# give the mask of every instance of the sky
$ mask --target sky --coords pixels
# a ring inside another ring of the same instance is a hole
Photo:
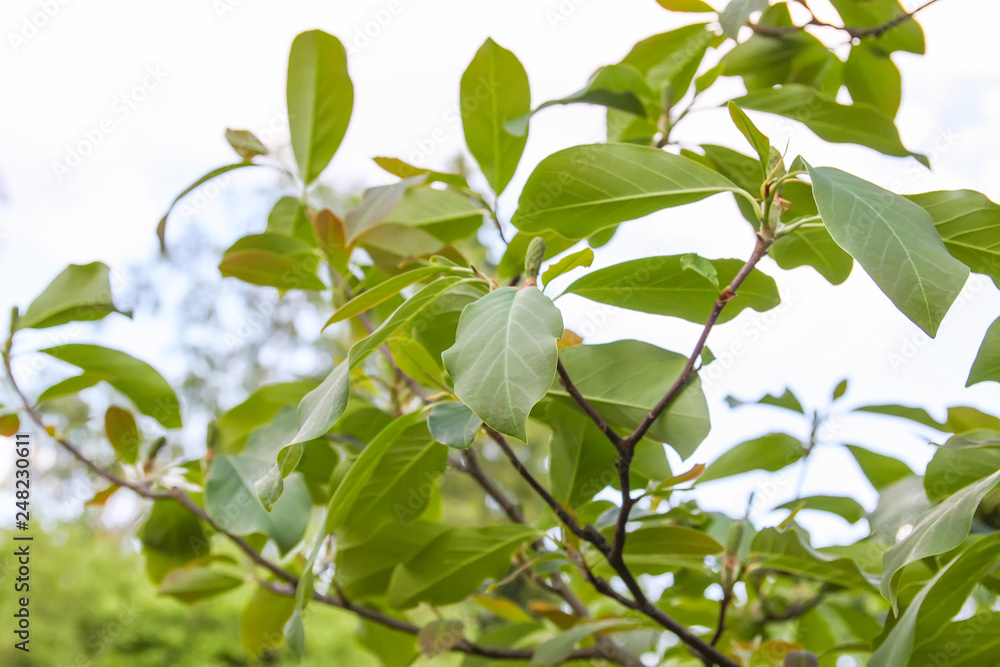
[[[156,254],[155,225],[173,197],[198,176],[234,159],[222,135],[226,127],[251,129],[274,149],[288,148],[284,93],[288,49],[296,33],[317,27],[340,37],[349,50],[356,105],[346,138],[322,180],[343,192],[388,182],[370,157],[394,156],[429,167],[445,168],[462,150],[462,130],[457,114],[459,78],[487,36],[516,53],[528,71],[534,104],[576,91],[596,68],[620,60],[638,40],[689,22],[689,17],[665,12],[652,0],[383,0],[344,2],[237,0],[183,0],[152,4],[110,0],[5,0],[0,18],[0,313],[27,303],[68,263],[106,262],[120,283],[130,280],[124,268]],[[781,429],[804,436],[808,425],[768,407],[728,411],[722,399],[730,394],[749,399],[791,386],[809,407],[825,410],[831,390],[844,376],[852,379],[845,406],[895,402],[926,407],[939,419],[949,405],[973,405],[996,415],[1000,388],[988,382],[966,390],[965,379],[986,328],[1000,313],[1000,293],[990,280],[974,275],[933,342],[898,312],[858,266],[843,286],[833,288],[808,267],[784,273],[767,259],[760,266],[777,280],[784,304],[765,316],[750,310],[713,332],[708,344],[719,358],[705,382],[715,429],[693,459],[704,463],[743,439]],[[942,0],[919,15],[927,36],[927,56],[895,55],[905,85],[898,124],[905,145],[932,157],[933,171],[859,147],[825,144],[797,123],[751,112],[751,117],[773,142],[817,165],[837,166],[902,193],[970,187],[1000,201],[1000,66],[992,49],[1000,4],[986,0]],[[747,257],[753,238],[729,197],[715,198],[629,223],[598,255],[595,267],[643,256],[697,252],[709,257]],[[804,480],[809,492],[859,495],[870,510],[874,497],[838,442],[856,442],[899,457],[921,470],[932,452],[920,427],[873,417],[836,417]],[[631,336],[686,353],[701,330],[697,325],[604,307],[570,295],[557,301],[568,325],[594,344]],[[514,180],[500,201],[501,218],[511,217],[521,185],[541,158],[566,146],[604,140],[603,111],[595,106],[550,108],[533,119],[526,151]],[[232,214],[258,193],[276,188],[272,175],[237,172],[191,202],[192,214],[172,216],[169,234],[198,223],[223,245],[237,238]],[[701,103],[674,131],[685,145],[712,142],[750,151],[717,104],[742,91],[740,82],[729,79],[718,96]],[[793,468],[776,487],[758,475],[700,493],[705,504],[738,512],[752,489],[758,492],[756,517],[792,496],[799,472]],[[147,359],[156,356],[148,341],[126,335],[119,346]],[[53,329],[35,337],[40,347],[68,335]],[[812,519],[822,530],[847,531],[841,521]],[[810,3],[821,16],[829,16],[825,0]],[[248,214],[264,224],[267,208]],[[555,295],[572,277],[549,288]]]

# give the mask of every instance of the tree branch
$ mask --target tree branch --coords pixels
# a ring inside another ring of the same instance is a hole
[[[571,379],[561,360],[557,364],[557,370],[561,383],[568,393],[594,422],[602,432],[620,452],[621,448],[622,438],[618,435],[589,402],[580,392]]]
[[[880,25],[865,28],[852,26],[839,26],[819,20],[813,15],[809,21],[802,25],[780,26],[770,26],[758,24],[748,24],[755,33],[771,36],[781,36],[804,30],[807,26],[818,26],[831,28],[845,32],[853,38],[873,37],[877,38],[889,30],[914,18],[917,13],[939,1],[937,0],[930,0],[910,12],[904,13]]]

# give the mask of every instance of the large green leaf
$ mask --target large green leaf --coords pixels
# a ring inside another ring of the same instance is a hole
[[[908,535],[883,555],[883,577],[880,590],[892,604],[894,609],[898,608],[898,590],[903,567],[926,557],[939,555],[957,547],[969,533],[975,512],[981,500],[1000,483],[1000,470],[989,476],[965,487],[923,515]]]
[[[1000,624],[991,621],[995,612],[983,611],[974,617],[951,623],[938,635],[932,640],[916,648],[907,667],[925,667],[933,664],[934,659],[940,661],[941,656],[947,656],[947,667],[980,667],[984,665],[1000,664]],[[956,646],[962,649],[956,653]]]
[[[216,425],[217,448],[224,453],[237,452],[241,450],[251,432],[258,427],[270,422],[283,407],[297,405],[304,395],[316,386],[316,382],[298,381],[293,382],[264,385],[255,390],[246,400],[227,411],[219,418]]]
[[[439,606],[459,602],[473,593],[485,579],[500,577],[508,570],[512,553],[536,534],[533,529],[518,525],[495,525],[475,528],[455,528],[441,535],[407,562],[394,570],[389,587],[388,596],[390,604],[397,608],[410,608],[421,602]]]
[[[719,287],[697,271],[689,269],[685,262],[686,255],[673,255],[632,260],[590,272],[574,282],[565,291],[602,303],[653,314],[678,317],[694,323],[704,323],[708,318],[720,293]],[[751,272],[739,289],[737,298],[730,302],[718,318],[720,323],[728,322],[747,307],[762,312],[778,306],[780,299],[774,279],[756,270]],[[734,259],[704,260],[715,268],[720,284],[729,284],[743,266],[743,261]]]
[[[768,253],[780,268],[788,270],[806,265],[811,266],[832,284],[839,285],[847,279],[853,267],[853,258],[839,247],[825,228],[799,228],[778,238]]]
[[[240,617],[239,633],[242,647],[252,663],[272,654],[275,647],[276,638],[281,636],[283,627],[295,607],[295,600],[291,597],[277,594],[259,585],[254,591],[247,602]]]
[[[333,324],[356,316],[390,299],[403,289],[418,282],[422,282],[442,274],[452,272],[454,268],[446,266],[426,266],[403,272],[386,280],[363,292],[339,308],[324,324],[324,328]]]
[[[869,28],[885,25],[891,21],[896,21],[907,11],[898,0],[831,0],[831,4],[836,8],[845,24],[853,28]],[[864,43],[885,53],[901,50],[923,55],[925,48],[923,31],[916,20],[903,20],[880,35],[862,38]]]
[[[827,167],[809,168],[816,204],[826,226],[837,243],[855,258],[900,311],[931,336],[935,335],[942,319],[964,286],[969,274],[969,268],[951,256],[943,244],[930,216],[924,209],[903,197],[840,170]]]
[[[930,214],[947,249],[956,258],[969,266],[973,272],[987,275],[1000,285],[1000,207],[983,194],[968,190],[939,191],[907,196],[910,200],[921,206]]]
[[[869,104],[879,109],[889,118],[895,118],[901,101],[901,76],[898,69],[888,55],[864,43],[852,47],[844,69],[844,80],[854,102]]]
[[[821,511],[831,513],[840,516],[850,523],[856,523],[865,517],[865,509],[853,498],[845,496],[816,495],[805,497],[785,503],[775,509],[783,509],[794,510],[798,509]]]
[[[698,484],[757,470],[776,472],[800,460],[805,453],[805,448],[799,439],[783,433],[773,433],[741,443],[730,449],[717,458],[698,479]]]
[[[459,322],[455,345],[444,352],[443,357],[447,370],[455,381],[455,394],[487,424],[499,432],[525,440],[527,419],[532,407],[545,395],[555,375],[558,354],[556,344],[563,331],[562,316],[550,300],[534,287],[518,289],[508,287],[498,289],[465,308]]]
[[[687,559],[701,559],[707,556],[719,554],[725,549],[720,543],[704,532],[688,527],[668,525],[641,527],[628,535],[624,557],[627,565],[636,573],[659,575],[676,569],[677,565]]]
[[[982,446],[963,446],[952,441],[968,442],[974,438],[981,438],[990,443],[1000,442],[1000,433],[993,431],[973,431],[958,437],[954,437],[944,446],[937,448],[932,459],[927,465],[924,478],[924,487],[930,502],[941,502],[961,489],[976,481],[988,476],[1000,469],[1000,447],[993,444]]]
[[[996,319],[988,328],[976,358],[971,368],[966,387],[986,381],[1000,382],[1000,319]]]
[[[820,138],[833,143],[853,143],[868,147],[890,156],[905,157],[912,156],[926,163],[926,157],[914,153],[905,148],[891,119],[878,109],[866,104],[842,105],[832,97],[800,84],[789,84],[781,88],[757,90],[734,100],[742,108],[777,114],[803,123]]]
[[[369,534],[382,523],[391,522],[398,526],[412,521],[419,517],[427,507],[448,460],[448,448],[438,443],[432,438],[423,415],[417,412],[415,419],[407,419],[405,428],[399,431],[393,429],[391,440],[385,448],[364,484],[358,486],[352,502],[343,496],[337,500],[337,515],[347,513],[342,526],[356,535]],[[369,457],[365,455],[375,442],[380,442],[381,435],[363,451],[354,465],[366,459],[355,472],[353,466],[341,484],[355,487],[355,474],[364,477]],[[331,502],[331,512],[335,505]]]
[[[141,434],[133,416],[128,410],[115,406],[110,406],[105,413],[105,431],[109,441],[120,459],[129,464],[135,464],[138,457],[141,440]]]
[[[560,351],[561,359],[575,385],[600,414],[613,425],[629,430],[638,425],[679,376],[687,361],[686,357],[641,341],[623,340],[607,344],[574,346]],[[647,438],[669,444],[686,459],[704,439],[710,430],[708,407],[701,389],[700,380],[696,377],[682,390],[650,428]],[[568,401],[572,401],[560,384],[554,384],[550,392]]]
[[[247,236],[238,240],[224,252],[219,268],[223,277],[233,277],[255,285],[276,287],[281,290],[296,289],[322,290],[326,287],[316,274],[320,257],[310,246],[296,238],[272,232]]]
[[[225,569],[206,566],[194,566],[176,570],[167,575],[161,583],[157,591],[159,595],[169,596],[186,603],[193,603],[226,592],[242,585],[245,580],[238,571],[231,568]]]
[[[518,136],[526,136],[530,117],[549,106],[578,103],[597,104],[639,116],[645,116],[646,110],[643,100],[657,98],[655,94],[639,70],[630,65],[609,65],[597,70],[584,88],[566,97],[545,102],[532,111],[507,123],[505,127],[507,131]]]
[[[159,584],[170,571],[203,557],[209,553],[210,545],[203,526],[197,517],[176,501],[163,499],[154,501],[148,517],[137,535],[143,546],[143,552],[146,558],[146,571],[154,584]]]
[[[59,274],[16,320],[13,330],[46,328],[74,321],[91,321],[100,320],[110,313],[119,312],[113,302],[108,267],[99,261],[85,265],[70,265]]]
[[[304,537],[312,504],[310,495],[300,475],[294,474],[284,481],[284,490],[269,512],[258,497],[256,484],[274,464],[274,455],[268,447],[263,452],[249,449],[238,455],[220,455],[213,458],[205,484],[205,508],[208,514],[234,534],[243,535],[262,533],[273,539],[283,554],[289,552]]]
[[[513,176],[526,143],[526,131],[519,135],[510,133],[505,127],[506,123],[530,112],[530,91],[527,74],[515,55],[488,38],[478,51],[462,77],[460,87],[462,120],[466,142],[470,152],[477,161],[493,191],[498,194],[503,191]]]
[[[674,103],[680,100],[689,88],[709,46],[716,42],[715,33],[705,24],[693,24],[668,32],[652,36],[638,42],[622,60],[619,65],[634,67],[642,73],[650,86],[657,91],[661,91],[669,87],[669,98]]]
[[[545,408],[545,422],[552,428],[552,438],[550,443],[549,476],[549,488],[553,496],[563,504],[570,507],[576,507],[593,499],[594,495],[617,480],[613,466],[617,456],[616,451],[597,427],[590,419],[565,403],[553,401]]]
[[[346,132],[353,108],[354,92],[347,68],[347,54],[341,42],[335,37],[319,30],[300,33],[293,42],[289,58],[287,86],[287,102],[292,146],[301,179],[307,184],[315,180],[326,167],[336,152]]]
[[[268,216],[265,232],[291,236],[311,246],[316,246],[316,238],[306,207],[301,200],[295,197],[285,196],[277,201]]]
[[[895,458],[880,454],[858,446],[846,445],[849,451],[855,459],[865,476],[876,490],[881,491],[905,478],[913,476],[913,471],[903,462]]]
[[[774,570],[857,590],[874,592],[874,587],[871,582],[860,569],[856,561],[849,557],[841,557],[825,554],[813,549],[798,531],[793,529],[782,532],[775,528],[764,528],[753,538],[749,552],[749,557],[752,561],[752,569]]]
[[[692,203],[721,192],[735,192],[753,202],[753,197],[719,174],[687,158],[654,148],[629,144],[595,144],[568,148],[547,157],[534,169],[523,190],[512,223],[523,232],[535,233],[549,229],[569,239],[581,239],[621,222],[638,218],[668,207]]]
[[[416,521],[402,525],[394,522],[382,524],[372,534],[361,536],[338,534],[336,561],[338,583],[347,595],[353,598],[365,598],[383,596],[387,591],[393,570],[411,559],[433,540],[439,537],[449,530],[445,525]]]
[[[948,563],[928,582],[919,591],[868,662],[869,667],[891,667],[908,664],[915,647],[927,643],[943,631],[950,621],[962,608],[971,591],[989,571],[995,568],[1000,552],[1000,535],[995,534],[989,537],[981,539]]]
[[[451,243],[471,236],[480,228],[488,211],[481,204],[451,189],[441,190],[428,187],[411,187],[403,195],[393,209],[386,214],[383,222],[388,225],[398,225],[420,229],[428,233],[443,243]]]
[[[471,446],[483,422],[468,406],[459,402],[443,402],[434,405],[428,413],[428,427],[433,438],[440,443],[458,449],[465,449]]]
[[[303,442],[319,437],[327,432],[344,413],[350,393],[350,372],[388,340],[394,334],[401,329],[408,328],[412,334],[432,327],[449,303],[456,302],[464,305],[468,297],[462,290],[479,281],[450,276],[430,283],[407,300],[369,336],[352,346],[348,359],[336,365],[324,381],[301,400],[299,407],[300,429],[291,443]]]
[[[65,394],[62,390],[69,387],[68,383],[81,383],[77,387],[90,386],[103,380],[132,400],[139,411],[155,419],[166,428],[181,428],[180,404],[173,390],[166,381],[153,367],[121,351],[89,344],[67,344],[40,351],[62,361],[81,368],[84,374],[55,385],[42,393],[39,398],[39,402]]]

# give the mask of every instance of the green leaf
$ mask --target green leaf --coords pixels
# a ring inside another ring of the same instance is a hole
[[[880,26],[896,20],[907,11],[895,0],[865,0],[861,3],[857,0],[831,0],[831,4],[835,7],[845,24],[852,27],[865,28]],[[904,20],[880,35],[862,38],[862,41],[885,53],[900,50],[923,55],[925,49],[923,30],[916,20]]]
[[[293,42],[289,57],[287,87],[286,93],[292,146],[301,179],[306,184],[312,183],[326,167],[336,152],[346,132],[353,108],[354,90],[348,71],[346,51],[338,38],[318,30],[300,33]]]
[[[903,462],[897,459],[853,445],[846,445],[847,448],[855,459],[865,476],[876,490],[881,491],[904,479],[914,475],[913,471]]]
[[[460,87],[462,120],[466,143],[494,192],[499,195],[506,187],[515,172],[526,143],[526,132],[520,136],[510,133],[505,127],[506,123],[530,112],[530,91],[527,74],[514,54],[498,45],[491,39],[487,39],[463,74]]]
[[[837,169],[809,167],[816,203],[825,224],[838,244],[854,257],[903,314],[933,337],[946,313],[964,286],[970,269],[949,254],[926,211],[905,198]]]
[[[80,368],[85,372],[73,380],[89,382],[88,386],[103,380],[132,400],[139,411],[155,419],[166,428],[181,428],[180,406],[174,391],[159,373],[149,365],[121,351],[88,344],[67,344],[45,349],[39,351],[62,361]],[[42,393],[38,402],[43,402],[54,395],[57,385]]]
[[[845,395],[848,389],[848,379],[844,379],[837,385],[833,391],[832,396],[832,400],[836,401]]]
[[[727,106],[734,123],[757,153],[759,157],[765,179],[769,172],[769,164],[771,160],[771,146],[770,141],[753,123],[743,110],[738,107],[734,102],[730,101]]]
[[[300,199],[294,197],[286,196],[278,200],[269,214],[266,227],[265,233],[273,233],[291,236],[311,246],[316,246],[316,238],[306,208]]]
[[[506,123],[504,128],[510,133],[517,136],[526,136],[530,118],[541,110],[550,106],[577,103],[598,104],[643,118],[646,114],[646,110],[643,100],[656,99],[656,93],[652,90],[640,71],[631,65],[608,65],[597,70],[584,88],[564,98],[547,101],[531,111]]]
[[[805,453],[805,449],[800,440],[789,435],[781,433],[772,433],[734,446],[708,466],[707,470],[698,480],[698,484],[757,470],[776,472],[801,459]]]
[[[1000,382],[1000,319],[996,319],[988,328],[971,369],[966,385],[967,387],[985,381]]]
[[[604,619],[602,620],[580,623],[539,645],[535,650],[530,663],[532,665],[559,665],[567,660],[579,642],[595,634],[615,629],[619,629],[636,625],[636,621],[632,619]]]
[[[853,102],[870,104],[880,110],[889,118],[895,118],[901,101],[901,74],[889,56],[867,42],[863,42],[852,47],[844,68],[844,80]]]
[[[222,415],[216,423],[217,442],[218,450],[227,453],[239,452],[243,447],[250,433],[258,427],[271,422],[282,408],[292,405],[297,405],[304,395],[316,386],[316,382],[298,381],[264,385],[255,390],[247,399]]]
[[[849,557],[836,557],[819,552],[803,541],[803,536],[796,530],[779,531],[775,528],[765,528],[754,537],[749,550],[748,559],[752,561],[751,571],[759,569],[767,571],[773,570],[866,592],[875,592],[874,586],[859,568],[857,562]]]
[[[432,541],[451,529],[443,525],[419,521],[409,522],[401,525],[395,522],[384,523],[373,533],[359,537],[354,535],[338,533],[336,559],[337,581],[348,597],[361,599],[385,596],[394,569],[410,560]]]
[[[410,608],[421,602],[439,606],[459,602],[475,592],[485,579],[501,577],[509,568],[511,556],[522,544],[536,535],[534,530],[524,526],[507,524],[472,528],[453,528],[436,539],[418,553],[407,563],[396,568],[391,579],[388,594],[389,603],[396,608]]]
[[[267,155],[269,152],[266,146],[251,132],[247,130],[235,130],[227,128],[225,132],[225,137],[227,141],[237,154],[244,160],[248,161],[259,155]]]
[[[450,276],[432,282],[406,301],[370,335],[355,344],[351,349],[347,360],[337,364],[320,386],[305,396],[299,406],[300,429],[290,444],[314,439],[326,433],[344,413],[350,393],[350,372],[375,351],[399,330],[407,327],[423,330],[429,328],[433,322],[442,318],[441,304],[452,302],[465,305],[462,289],[479,282]]]
[[[970,447],[952,446],[959,437],[953,437],[945,446],[937,448],[932,459],[927,466],[924,478],[924,487],[930,502],[941,502],[966,486],[991,474],[1000,469],[1000,448],[991,445],[979,447],[974,446]],[[973,432],[992,439],[986,442],[995,442],[999,434],[993,431]]]
[[[372,160],[385,171],[402,179],[409,178],[415,176],[426,175],[428,182],[439,182],[461,188],[468,188],[468,184],[465,178],[459,174],[445,173],[411,165],[397,158],[387,157],[376,157]]]
[[[388,346],[393,359],[402,372],[418,383],[446,388],[446,384],[441,372],[440,362],[434,359],[426,349],[418,342],[410,338],[396,336],[389,339]]]
[[[957,259],[969,266],[973,272],[987,275],[1000,285],[1000,207],[981,193],[968,190],[932,192],[907,196],[910,200],[921,206],[930,214],[946,248]]]
[[[923,515],[908,535],[883,554],[883,575],[880,592],[892,603],[894,611],[898,609],[898,590],[903,567],[926,557],[939,555],[954,549],[968,536],[974,514],[981,500],[1000,483],[1000,470],[993,474],[963,488]]]
[[[173,597],[182,602],[193,603],[228,591],[238,587],[244,583],[244,578],[232,572],[206,566],[194,566],[173,571],[165,577],[157,590],[158,594]]]
[[[926,165],[927,158],[906,149],[892,120],[877,108],[866,104],[841,105],[832,97],[800,84],[790,84],[776,89],[755,90],[743,97],[734,100],[740,107],[780,115],[803,123],[820,138],[833,143],[852,143],[868,147],[887,155],[899,157],[913,156]]]
[[[701,0],[657,0],[659,5],[670,11],[703,13],[713,13],[716,11],[709,5]]]
[[[534,233],[551,230],[569,239],[583,239],[611,225],[638,218],[668,207],[692,203],[721,192],[736,192],[753,202],[753,197],[719,174],[687,158],[650,147],[627,144],[596,144],[568,148],[547,157],[534,169],[523,189],[512,223],[523,232]]]
[[[403,272],[386,280],[363,292],[339,308],[328,320],[324,325],[324,329],[332,324],[354,317],[371,309],[397,295],[402,289],[431,277],[455,271],[454,267],[442,266],[426,266]]]
[[[344,225],[347,241],[353,243],[362,234],[380,224],[396,207],[410,188],[424,184],[426,180],[426,175],[420,175],[386,185],[369,188],[364,191],[361,202],[345,214]]]
[[[903,614],[871,657],[868,663],[871,667],[891,667],[908,664],[915,646],[926,643],[939,634],[953,617],[959,612],[972,590],[989,571],[995,568],[1000,552],[1000,535],[993,535],[977,542],[968,549],[953,559],[919,590]]]
[[[864,412],[896,417],[906,419],[939,431],[947,431],[947,425],[936,420],[924,409],[907,406],[887,404],[885,405],[874,405],[855,408],[855,412]]]
[[[680,559],[702,559],[707,556],[719,554],[724,551],[724,546],[704,532],[689,527],[665,525],[640,528],[629,534],[626,542],[625,559],[627,565],[636,573],[657,575],[675,570]]]
[[[576,387],[609,423],[627,429],[634,428],[662,397],[680,375],[688,358],[641,341],[623,340],[601,345],[579,345],[561,350],[561,359]],[[684,458],[690,456],[707,435],[710,429],[708,406],[702,393],[700,380],[696,376],[678,395],[647,432],[648,439],[669,444]],[[559,384],[552,386],[550,392],[568,402],[572,400]]]
[[[548,267],[542,276],[543,284],[547,286],[550,281],[577,268],[582,268],[590,267],[594,258],[593,250],[588,247],[566,256]]]
[[[12,330],[47,328],[75,321],[93,321],[102,319],[108,314],[119,311],[113,303],[108,267],[100,261],[85,265],[70,265],[59,274],[16,320]]]
[[[652,36],[637,43],[619,64],[634,67],[642,73],[650,86],[658,92],[669,88],[669,97],[674,104],[684,96],[696,74],[707,50],[717,39],[708,24],[701,23],[684,26],[672,31]],[[661,112],[662,100],[656,99],[654,109]],[[635,119],[647,123],[645,119]],[[658,116],[652,115],[653,121]]]
[[[246,236],[238,240],[224,252],[219,268],[223,277],[234,277],[254,285],[275,287],[281,290],[295,289],[322,290],[326,287],[316,274],[320,258],[313,249],[298,239],[281,234],[264,233]]]
[[[300,475],[293,475],[284,481],[284,491],[271,510],[267,511],[258,496],[256,483],[274,464],[273,454],[268,450],[266,454],[248,449],[238,455],[220,455],[213,458],[205,483],[205,510],[213,519],[224,524],[230,532],[239,535],[262,533],[273,539],[283,554],[288,552],[302,539],[309,521],[309,511],[312,503],[307,489]]]
[[[18,431],[20,427],[20,421],[19,416],[15,413],[7,413],[3,414],[0,414],[0,436],[7,437],[13,437]]]
[[[768,0],[731,0],[720,14],[719,20],[725,35],[734,39],[738,36],[739,29],[747,24],[752,13],[767,9],[769,4]]]
[[[844,282],[850,274],[853,267],[853,258],[839,247],[825,228],[800,228],[781,236],[774,244],[769,253],[780,268],[788,270],[802,266],[811,266],[832,284],[838,285]]]
[[[691,270],[709,280],[716,289],[721,289],[717,269],[711,261],[693,253],[688,253],[680,256],[681,268],[685,270]]]
[[[774,509],[785,509],[794,511],[798,508],[805,510],[812,510],[826,512],[838,515],[853,524],[864,518],[866,511],[854,498],[843,496],[817,495],[805,497],[791,501],[779,506]]]
[[[426,232],[442,243],[450,244],[473,235],[482,225],[485,217],[489,212],[482,204],[452,190],[442,190],[426,187],[411,187],[402,196],[396,205],[385,217],[383,222],[387,225],[408,227]]]
[[[153,583],[159,584],[168,573],[208,554],[210,549],[210,545],[201,523],[197,517],[174,500],[162,500],[154,501],[148,518],[138,533],[146,560],[146,569]]]
[[[1000,664],[1000,626],[989,621],[992,612],[981,612],[974,617],[951,623],[938,635],[932,640],[915,649],[907,667],[924,667],[931,664],[941,656],[947,655],[948,667],[980,667],[984,665]],[[955,655],[955,649],[959,645],[963,649]]]
[[[692,264],[689,255],[676,255],[645,258],[628,261],[591,272],[577,280],[566,289],[566,293],[576,294],[597,302],[653,314],[677,317],[696,323],[704,323],[709,317],[719,295],[719,289],[708,276],[698,270],[688,270]],[[740,288],[737,297],[722,311],[718,321],[722,323],[730,321],[747,307],[762,312],[778,306],[780,301],[774,279],[756,270],[751,272]],[[743,267],[743,261],[734,259],[705,260],[714,268],[719,283],[729,284]]]
[[[779,396],[768,394],[755,401],[743,401],[732,396],[727,396],[725,400],[731,408],[735,408],[744,405],[756,403],[778,407],[805,415],[805,411],[799,400],[791,390],[786,388],[783,394]]]
[[[577,240],[566,238],[552,232],[542,232],[536,235],[531,235],[523,233],[518,233],[511,239],[497,268],[498,278],[503,279],[509,279],[521,274],[523,270],[527,248],[533,238],[540,237],[546,242],[545,259],[551,259],[567,250],[576,244]]]
[[[497,289],[465,308],[459,322],[455,345],[444,352],[443,361],[455,384],[455,394],[487,424],[499,432],[525,440],[527,418],[533,406],[545,395],[555,376],[558,353],[556,343],[563,333],[562,317],[557,308],[537,288],[529,287],[520,290],[508,287]]]
[[[482,420],[464,404],[459,402],[445,402],[436,404],[431,408],[428,414],[428,427],[433,438],[439,443],[458,449],[465,449],[471,446],[482,424]]]
[[[115,406],[110,406],[107,410],[105,416],[105,432],[116,453],[121,460],[128,464],[135,464],[137,459],[141,442],[141,434],[132,415],[128,410]]]
[[[252,166],[256,166],[254,163],[247,161],[237,163],[223,166],[215,169],[209,172],[197,180],[185,189],[173,200],[165,213],[158,223],[156,231],[160,246],[161,253],[166,253],[165,237],[167,220],[171,212],[178,202],[188,194],[203,184],[223,174],[235,169]]]
[[[431,435],[424,417],[421,413],[412,413],[404,418],[404,426],[400,431],[390,425],[365,448],[342,482],[345,491],[342,495],[339,489],[330,503],[330,512],[336,512],[328,524],[328,531],[344,527],[356,536],[371,534],[382,523],[391,522],[404,525],[418,518],[428,506],[437,481],[447,465],[448,449],[437,443]],[[368,455],[368,450],[374,448],[373,454]],[[389,439],[383,446],[383,438]]]
[[[593,499],[594,495],[616,481],[613,465],[617,457],[615,451],[604,435],[590,419],[568,404],[553,401],[546,407],[543,420],[552,428],[552,438],[550,443],[549,488],[553,496],[565,506],[576,507]]]
[[[260,660],[265,656],[270,654],[277,648],[275,638],[281,637],[282,629],[295,607],[295,598],[274,593],[259,585],[254,591],[243,610],[240,619],[240,634],[241,644],[251,661]]]

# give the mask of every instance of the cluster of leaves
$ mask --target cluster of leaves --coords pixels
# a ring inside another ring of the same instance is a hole
[[[119,458],[114,471],[86,463],[112,483],[99,500],[125,487],[155,501],[140,533],[149,574],[163,594],[191,602],[249,584],[259,587],[249,602],[263,634],[280,632],[295,652],[305,648],[303,617],[310,600],[358,613],[371,649],[385,665],[408,665],[419,654],[466,653],[465,665],[600,661],[634,667],[645,654],[671,665],[832,665],[848,654],[873,667],[928,664],[938,654],[970,666],[998,663],[997,623],[988,622],[1000,591],[1000,420],[971,408],[953,407],[942,424],[917,407],[869,406],[853,411],[913,420],[945,439],[923,476],[893,458],[850,444],[849,450],[881,498],[870,515],[852,497],[808,496],[788,502],[789,517],[774,527],[698,508],[686,490],[755,470],[776,472],[807,459],[820,442],[825,416],[807,411],[791,392],[758,401],[809,419],[812,438],[770,433],[735,446],[711,464],[671,471],[664,446],[689,459],[711,428],[697,372],[714,359],[705,344],[710,332],[748,308],[763,312],[781,303],[774,280],[756,267],[768,254],[782,270],[810,266],[833,284],[844,282],[856,261],[903,314],[932,337],[972,271],[1000,281],[1000,208],[978,192],[960,191],[900,196],[843,171],[780,154],[743,109],[797,120],[826,141],[858,144],[898,158],[927,160],[905,148],[893,123],[901,91],[892,53],[924,51],[920,25],[893,0],[834,0],[842,27],[799,15],[806,3],[734,0],[715,18],[643,40],[619,63],[601,68],[579,92],[532,107],[527,75],[515,55],[487,39],[459,85],[465,141],[489,188],[478,192],[462,173],[444,173],[383,156],[375,161],[400,181],[366,191],[358,207],[339,212],[318,206],[312,190],[346,134],[354,99],[345,50],[337,38],[316,30],[295,38],[289,62],[287,98],[299,196],[277,201],[262,232],[238,239],[221,258],[221,274],[270,289],[326,292],[333,311],[325,328],[349,341],[349,351],[325,377],[262,386],[211,424],[206,457],[168,468],[156,456],[183,416],[173,390],[151,366],[117,350],[77,342],[40,351],[83,371],[49,388],[21,411],[42,425],[46,400],[107,382],[160,436],[144,435],[129,408],[111,407],[105,416],[107,438]],[[564,327],[559,309],[538,285],[587,266],[621,223],[719,194],[732,197],[757,238],[747,261],[685,255],[640,258],[583,274],[564,290],[596,302],[705,325],[693,352],[681,355],[634,339],[591,345]],[[546,158],[530,173],[511,221],[498,220],[495,203],[517,170],[534,112],[574,102],[607,106],[608,142],[567,148]],[[103,264],[69,267],[23,312],[13,312],[10,334],[103,317],[116,311]],[[739,77],[748,92],[727,104],[733,122],[748,142],[749,154],[716,144],[672,151],[673,129],[719,77]],[[853,545],[816,549],[795,517],[805,509],[870,524],[871,534]],[[457,521],[441,497],[455,480],[449,468],[476,481],[492,520],[474,525]],[[242,160],[209,173],[179,196],[229,169],[271,164],[267,148],[249,132],[229,130],[226,136]],[[498,265],[469,261],[473,238],[508,224],[516,229]],[[1000,381],[1000,320],[989,329],[968,382]],[[812,30],[837,30],[854,40],[844,62]],[[495,482],[499,466],[512,466],[524,483],[517,497]],[[715,13],[700,0],[658,0],[669,11]],[[639,584],[639,575],[670,576],[657,596]],[[235,544],[248,569],[218,545]],[[953,620],[970,603],[981,614]],[[49,429],[64,446],[80,454],[66,436]],[[836,101],[843,86],[853,102]],[[13,412],[1,423],[18,428]]]

